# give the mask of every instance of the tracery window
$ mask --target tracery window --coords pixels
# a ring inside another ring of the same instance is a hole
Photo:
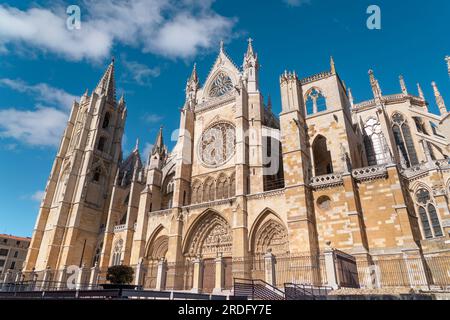
[[[419,218],[421,222],[423,234],[426,239],[443,236],[443,234],[436,208],[433,202],[429,191],[424,188],[420,188],[416,193],[416,201]]]
[[[318,90],[318,89],[315,88],[311,89],[307,95],[306,100],[306,109],[307,115],[311,115],[316,113],[321,112],[326,110],[326,100],[322,93]]]
[[[229,92],[233,89],[233,85],[232,81],[229,76],[225,73],[224,72],[220,72],[213,81],[209,94],[210,97],[219,97]]]
[[[385,141],[384,135],[383,135],[379,121],[373,118],[371,118],[366,121],[364,128],[365,135],[364,139],[364,143],[366,151],[367,158],[369,166],[387,163],[388,159],[388,155],[386,153],[387,147]]]
[[[396,144],[405,160],[408,167],[416,165],[419,163],[413,141],[409,125],[403,115],[397,113],[392,116],[392,128]]]
[[[123,240],[121,239],[119,239],[116,243],[114,247],[112,262],[112,266],[116,266],[121,264],[122,256],[123,244]]]
[[[110,114],[111,113],[107,112],[104,117],[103,124],[102,123],[102,128],[105,129],[109,127],[110,119]]]
[[[105,137],[100,137],[97,148],[100,151],[104,151],[106,143],[106,141],[107,141]]]
[[[92,180],[95,182],[99,182],[100,180],[102,171],[100,167],[97,167],[94,172]]]

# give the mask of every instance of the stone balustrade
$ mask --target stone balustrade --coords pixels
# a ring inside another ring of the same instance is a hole
[[[342,173],[334,173],[332,174],[324,175],[311,178],[310,185],[315,189],[319,189],[332,187],[336,186],[341,185],[343,184]]]
[[[352,176],[355,180],[359,182],[368,181],[376,179],[385,178],[387,177],[387,170],[386,165],[378,165],[374,166],[366,167],[352,170]]]

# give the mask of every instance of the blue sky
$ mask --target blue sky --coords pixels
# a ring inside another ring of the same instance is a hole
[[[45,186],[72,100],[95,87],[112,56],[116,57],[116,74],[118,94],[124,93],[128,106],[128,116],[124,146],[125,152],[132,150],[138,136],[142,153],[152,143],[160,124],[164,124],[166,141],[170,140],[170,133],[178,127],[179,109],[184,101],[184,87],[193,65],[197,61],[200,80],[205,79],[216,57],[220,40],[224,38],[227,51],[237,65],[241,65],[248,37],[252,37],[261,62],[261,86],[264,97],[271,95],[276,113],[280,111],[279,75],[285,70],[295,70],[302,77],[328,70],[330,54],[334,56],[338,73],[352,91],[357,102],[372,98],[366,71],[373,68],[385,94],[399,93],[398,75],[404,75],[409,90],[416,95],[416,83],[420,82],[433,111],[437,111],[430,83],[436,81],[444,98],[450,98],[450,83],[444,59],[450,52],[449,34],[450,2],[446,0],[373,1],[355,0],[332,1],[320,0],[273,0],[267,1],[201,0],[71,1],[61,1],[7,1],[0,5],[0,175],[0,232],[30,237],[38,211],[41,193]],[[69,30],[65,27],[66,9],[72,3],[81,7],[81,30]],[[381,7],[382,30],[366,29],[366,9],[372,3]]]

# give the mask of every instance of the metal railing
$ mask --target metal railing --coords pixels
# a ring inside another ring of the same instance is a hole
[[[260,279],[248,279],[234,278],[234,297],[246,297],[252,300],[285,300],[285,293],[281,290]]]
[[[284,286],[286,297],[291,300],[325,300],[329,292],[333,290],[331,287],[325,286],[313,286],[305,284],[284,283]]]

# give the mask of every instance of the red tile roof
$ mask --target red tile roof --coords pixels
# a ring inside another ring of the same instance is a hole
[[[0,238],[3,237],[1,238],[6,238],[19,241],[24,241],[28,242],[32,240],[31,239],[30,237],[19,237],[11,235],[4,234],[0,234]]]

